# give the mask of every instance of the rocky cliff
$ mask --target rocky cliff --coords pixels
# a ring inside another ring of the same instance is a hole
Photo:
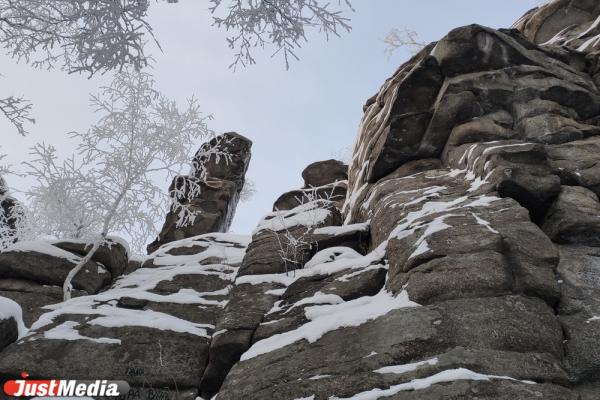
[[[596,400],[600,398],[600,99],[597,64],[600,47],[600,8],[594,0],[559,0],[527,13],[512,29],[496,30],[476,25],[458,28],[425,48],[397,70],[366,103],[350,166],[331,160],[311,164],[304,172],[305,187],[281,195],[250,236],[190,231],[164,239],[136,271],[104,268],[108,261],[94,260],[111,275],[100,282],[93,265],[80,277],[81,296],[32,314],[24,300],[13,297],[23,310],[29,331],[18,327],[20,309],[7,305],[0,338],[0,379],[16,377],[25,369],[33,378],[50,377],[125,379],[132,387],[128,399],[201,399],[364,400],[387,399],[406,400],[493,399]],[[0,279],[36,280],[22,260],[40,256],[19,248],[0,254]],[[56,284],[47,276],[44,285]]]

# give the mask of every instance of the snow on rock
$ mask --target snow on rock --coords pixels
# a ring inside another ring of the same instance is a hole
[[[119,306],[120,299],[133,299],[159,305],[171,306],[176,305],[195,307],[215,307],[221,309],[227,304],[226,297],[235,278],[238,268],[225,264],[210,263],[216,259],[233,264],[240,262],[249,240],[248,236],[221,234],[207,234],[164,245],[146,259],[152,261],[152,268],[140,268],[127,275],[122,276],[114,282],[111,288],[96,295],[78,297],[62,303],[46,306],[50,311],[43,315],[32,326],[30,335],[42,331],[44,339],[89,340],[102,344],[113,344],[120,343],[120,339],[110,338],[91,338],[81,335],[77,329],[81,324],[74,321],[67,321],[47,329],[59,319],[73,315],[88,315],[85,324],[114,328],[129,326],[136,326],[185,333],[208,338],[214,327],[214,323],[196,323],[170,314],[149,309],[132,309]],[[176,280],[191,281],[194,277],[215,279],[216,288],[210,291],[199,291],[189,287],[180,287],[168,292],[155,291],[157,287]],[[168,251],[199,246],[196,254],[170,255]],[[22,244],[23,249],[37,248],[41,245]],[[61,250],[49,245],[50,250],[58,254]]]
[[[305,340],[312,344],[328,332],[345,327],[357,326],[386,314],[392,310],[407,307],[417,307],[417,304],[409,300],[405,292],[395,296],[385,290],[374,296],[370,297],[366,296],[350,301],[338,304],[313,306],[305,308],[305,315],[309,322],[292,331],[285,332],[257,342],[246,352],[242,355],[241,360],[247,360],[284,347],[300,340]]]
[[[423,361],[406,364],[383,367],[373,371],[380,374],[401,374],[415,370],[422,366],[427,365],[436,365],[439,361],[437,357]]]
[[[80,257],[72,253],[53,246],[51,241],[20,241],[10,246],[3,250],[3,251],[7,252],[11,251],[16,252],[35,252],[49,255],[54,257],[63,258],[75,263],[79,262]]]
[[[309,228],[316,227],[324,222],[330,215],[330,211],[322,206],[326,200],[316,200],[301,205],[291,210],[285,211],[278,211],[267,214],[262,218],[257,227],[253,232],[253,235],[256,235],[262,231],[267,230],[278,232],[286,230],[296,226],[304,226]]]
[[[108,304],[96,303],[93,296],[85,296],[47,307],[51,311],[41,316],[32,326],[30,330],[30,334],[53,323],[57,317],[64,315],[90,315],[92,318],[86,321],[86,324],[108,327],[116,327],[135,326],[193,334],[198,336],[209,337],[207,329],[215,327],[211,325],[194,323],[161,312],[157,312],[150,310],[134,310],[116,307]]]
[[[20,338],[26,335],[28,331],[23,321],[22,312],[21,306],[14,301],[10,299],[0,296],[0,320],[3,320],[13,318],[16,322],[18,327],[19,337]]]
[[[385,253],[385,245],[383,245],[364,256],[352,249],[347,247],[334,247],[322,250],[316,253],[303,268],[289,272],[278,274],[264,274],[239,276],[235,280],[236,285],[248,284],[257,285],[264,283],[276,283],[288,286],[299,279],[312,276],[321,275],[331,275],[346,270],[356,270],[357,274],[363,272],[372,267],[382,268],[386,268],[383,260]]]
[[[327,235],[336,236],[357,232],[365,232],[369,230],[369,222],[363,222],[365,223],[347,224],[349,225],[323,227],[315,229],[313,233],[316,234],[323,234]]]
[[[49,330],[44,332],[44,338],[52,340],[87,340],[92,341],[97,343],[112,344],[121,344],[121,340],[117,339],[105,338],[94,338],[83,336],[75,329],[79,324],[73,321],[68,321],[56,326]]]
[[[147,259],[152,259],[154,265],[165,266],[196,264],[196,265],[210,259],[218,259],[221,263],[234,265],[241,263],[245,253],[245,251],[251,240],[250,236],[218,233],[212,233],[192,237],[185,239],[168,243],[163,245],[150,255]],[[204,250],[190,255],[173,255],[169,253],[177,249],[191,248],[193,247],[205,248]]]
[[[333,262],[339,260],[356,260],[362,258],[363,256],[354,250],[350,248],[346,247],[331,247],[318,252],[305,264],[304,268],[309,269],[314,267],[320,265]]]
[[[284,315],[296,308],[304,305],[317,304],[329,304],[331,305],[343,303],[344,301],[340,296],[332,294],[325,294],[320,292],[316,292],[313,296],[304,298],[297,302],[293,304],[283,313]]]
[[[415,379],[409,382],[392,386],[387,389],[376,389],[356,394],[348,398],[341,398],[333,396],[328,400],[375,400],[392,396],[403,391],[411,391],[427,389],[433,385],[441,383],[452,382],[462,380],[480,381],[501,380],[506,380],[520,382],[528,384],[535,384],[534,382],[528,381],[521,381],[510,377],[480,374],[464,368],[457,368],[459,369],[446,370],[426,378],[419,379]]]

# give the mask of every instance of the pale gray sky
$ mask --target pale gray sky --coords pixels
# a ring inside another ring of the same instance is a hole
[[[501,2],[486,0],[353,0],[352,32],[326,42],[321,36],[314,36],[298,53],[301,58],[286,72],[282,58],[270,58],[270,50],[257,51],[258,65],[232,73],[228,68],[233,55],[225,42],[226,33],[212,27],[206,1],[180,0],[179,4],[153,3],[150,20],[164,52],[154,52],[154,72],[159,88],[168,96],[182,102],[191,95],[196,95],[205,112],[215,115],[211,127],[218,132],[236,131],[254,140],[253,157],[247,176],[256,183],[257,192],[252,200],[239,206],[232,230],[238,233],[250,233],[261,216],[271,209],[273,201],[282,193],[302,186],[300,174],[304,166],[314,161],[334,157],[351,147],[362,112],[362,105],[409,55],[407,51],[399,50],[390,60],[385,56],[382,40],[387,32],[394,27],[416,30],[423,41],[437,40],[454,27],[475,23],[495,27],[508,27],[525,12],[540,2],[536,0],[505,0]],[[110,76],[99,76],[89,80],[82,76],[70,76],[60,71],[39,71],[2,56],[0,63],[0,79],[1,95],[24,95],[34,103],[34,115],[37,121],[26,138],[21,138],[5,120],[0,119],[2,151],[9,153],[9,161],[16,165],[28,158],[28,148],[40,141],[52,143],[65,155],[73,150],[74,144],[67,137],[67,132],[87,129],[97,118],[89,107],[89,94],[110,80]],[[25,188],[30,182],[10,177],[10,184],[19,188]]]

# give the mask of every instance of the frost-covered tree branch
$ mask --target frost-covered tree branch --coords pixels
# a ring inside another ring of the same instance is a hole
[[[50,68],[58,66],[69,72],[83,72],[90,75],[116,69],[120,70],[125,66],[132,66],[136,69],[140,69],[149,64],[144,49],[145,43],[154,39],[151,26],[146,21],[150,0],[0,0],[0,42],[10,55],[19,60],[23,60],[37,67]]]
[[[32,150],[33,161],[24,164],[29,168],[29,175],[35,178],[37,182],[26,194],[30,201],[32,228],[35,236],[47,236],[61,239],[68,238],[83,239],[92,236],[102,220],[102,215],[95,202],[93,191],[90,186],[95,178],[94,171],[82,167],[82,162],[73,156],[61,162],[57,161],[56,150],[53,146],[41,143],[35,146]]]
[[[210,10],[214,15],[214,24],[233,33],[228,39],[229,47],[235,50],[234,62],[229,66],[233,68],[254,64],[255,60],[252,54],[252,50],[257,47],[273,46],[275,50],[274,54],[282,53],[288,69],[290,59],[299,59],[295,52],[307,38],[307,29],[315,29],[324,34],[327,39],[332,35],[339,36],[341,30],[350,31],[349,20],[339,8],[318,0],[211,0]],[[344,5],[351,9],[350,1],[345,0]],[[342,5],[340,0],[338,6]]]
[[[10,55],[38,67],[47,68],[59,67],[71,73],[82,72],[91,75],[96,73],[122,69],[127,66],[139,70],[148,65],[149,57],[144,50],[147,42],[157,43],[147,17],[151,0],[0,0],[0,42]],[[214,24],[231,32],[228,43],[236,52],[232,66],[254,64],[251,48],[269,45],[275,46],[275,53],[282,53],[288,67],[290,58],[297,58],[295,51],[306,38],[307,29],[316,29],[326,36],[337,35],[343,30],[350,30],[349,19],[343,14],[343,8],[351,8],[349,0],[338,1],[338,8],[320,0],[210,0],[209,8],[213,15]],[[177,0],[167,0],[169,4]]]
[[[101,93],[92,97],[92,104],[101,116],[98,122],[85,132],[71,134],[79,142],[78,155],[58,163],[51,147],[40,145],[34,151],[38,159],[29,164],[31,173],[37,180],[37,185],[28,193],[36,212],[45,215],[38,220],[46,224],[45,229],[56,237],[80,237],[89,239],[93,245],[92,249],[69,274],[64,285],[65,299],[70,297],[72,279],[92,256],[110,233],[123,232],[131,238],[134,249],[142,249],[149,238],[157,233],[155,222],[163,216],[168,203],[168,196],[157,183],[178,175],[191,157],[190,151],[196,142],[213,136],[206,123],[210,117],[202,114],[197,103],[192,97],[183,109],[157,91],[150,74],[126,70],[118,74],[110,86],[102,88]],[[72,215],[68,218],[63,215],[65,206]]]
[[[35,120],[31,116],[31,110],[32,106],[30,102],[21,97],[10,96],[5,98],[0,98],[0,111],[4,116],[16,129],[19,134],[25,136],[27,133],[27,129],[25,125],[29,123],[35,123]]]
[[[413,54],[416,53],[426,46],[426,43],[420,41],[419,38],[418,33],[409,29],[402,29],[394,28],[387,34],[383,41],[386,46],[385,52],[389,57],[397,50],[404,47],[408,48]]]

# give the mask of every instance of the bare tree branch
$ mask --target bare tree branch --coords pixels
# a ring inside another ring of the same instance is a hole
[[[230,0],[226,2],[222,0],[210,0],[212,4],[210,10],[214,15],[213,19],[216,26],[224,28],[233,33],[228,39],[229,47],[236,51],[233,62],[230,67],[234,69],[240,66],[255,64],[255,60],[252,53],[253,48],[271,45],[275,48],[273,55],[280,53],[284,56],[286,68],[289,68],[290,59],[299,59],[295,52],[307,38],[307,29],[315,29],[324,34],[328,40],[331,35],[339,36],[341,30],[350,31],[349,19],[338,9],[332,8],[330,3],[321,4],[320,0]],[[226,9],[224,16],[216,15],[220,9]],[[348,8],[352,9],[350,2],[346,0],[343,2]]]
[[[414,54],[416,53],[426,46],[426,43],[419,41],[418,33],[409,29],[401,29],[393,28],[386,36],[383,41],[386,45],[385,53],[390,57],[392,56],[394,52],[403,47],[407,47]]]

